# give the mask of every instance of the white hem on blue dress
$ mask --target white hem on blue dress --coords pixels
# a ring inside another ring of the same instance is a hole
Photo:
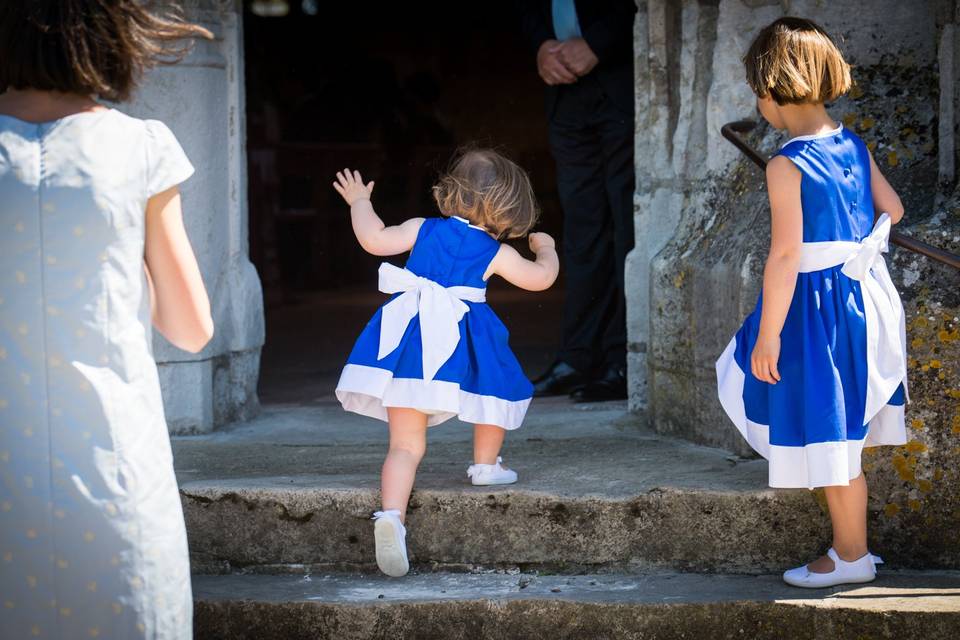
[[[725,411],[749,445],[769,462],[769,486],[775,488],[812,488],[840,485],[846,486],[861,473],[861,454],[864,447],[906,444],[905,405],[886,405],[870,419],[866,437],[861,440],[852,440],[812,443],[802,447],[771,445],[769,439],[769,426],[752,422],[747,418],[743,397],[745,374],[735,360],[736,338],[733,338],[717,362],[716,368],[719,385],[719,399]]]
[[[463,391],[457,383],[438,380],[426,380],[414,378],[394,378],[390,370],[348,363],[344,368],[336,389],[336,396],[345,410],[384,421],[388,420],[387,407],[402,407],[416,409],[428,414],[428,426],[435,426],[455,417],[465,422],[476,424],[489,424],[512,430],[520,427],[530,403],[530,399],[515,401]]]

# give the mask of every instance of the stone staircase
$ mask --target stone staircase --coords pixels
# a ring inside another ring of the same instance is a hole
[[[330,401],[305,406],[271,406],[257,420],[206,436],[174,439],[174,447],[195,572],[196,628],[198,639],[431,638],[956,638],[960,632],[960,572],[915,566],[893,540],[872,542],[891,567],[871,586],[808,592],[786,587],[776,574],[823,551],[830,525],[815,492],[767,490],[765,461],[740,459],[725,452],[652,434],[618,403],[581,406],[553,400],[536,402],[523,429],[508,436],[504,459],[521,473],[521,483],[507,488],[470,487],[464,472],[470,461],[469,428],[454,422],[434,429],[408,515],[408,539],[413,571],[403,580],[382,577],[373,563],[372,513],[378,506],[378,474],[387,439],[384,425],[345,414]]]

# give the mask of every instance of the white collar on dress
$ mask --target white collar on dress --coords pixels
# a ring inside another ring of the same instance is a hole
[[[449,216],[453,219],[457,220],[466,224],[471,228],[479,230],[489,234],[487,230],[481,227],[472,224],[467,220],[459,216]]]
[[[790,139],[781,145],[781,149],[792,143],[798,141],[806,141],[829,137],[831,136],[838,135],[843,129],[843,123],[841,122],[838,127],[832,130],[816,134],[804,135],[798,136]]]

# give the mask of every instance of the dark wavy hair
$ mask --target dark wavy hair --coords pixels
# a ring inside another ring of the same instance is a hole
[[[189,53],[192,38],[213,38],[206,28],[185,21],[180,7],[175,2],[146,2],[135,0],[0,0],[0,93],[9,89],[35,89],[96,96],[110,101],[122,101],[128,99],[146,69],[163,64],[175,64]]]

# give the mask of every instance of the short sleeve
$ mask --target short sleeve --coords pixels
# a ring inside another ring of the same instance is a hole
[[[180,184],[188,179],[194,172],[194,168],[172,131],[162,122],[155,120],[146,120],[147,197],[151,197]]]

